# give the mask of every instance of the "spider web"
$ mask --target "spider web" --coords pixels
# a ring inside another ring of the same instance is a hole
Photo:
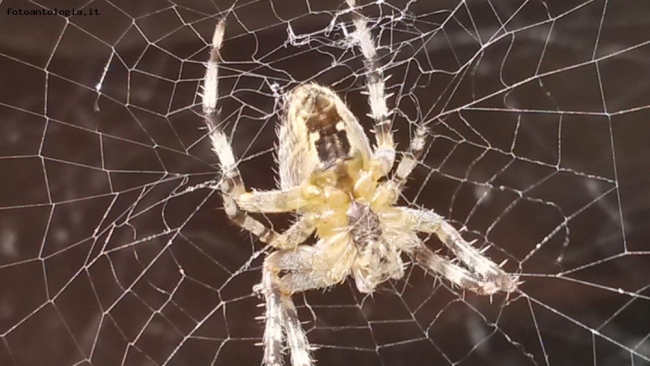
[[[358,117],[368,113],[361,53],[350,44],[351,17],[343,1],[152,1],[30,2],[10,0],[0,3],[0,68],[3,82],[0,104],[0,365],[260,365],[262,355],[259,299],[251,292],[267,249],[226,220],[218,193],[194,186],[219,178],[200,113],[200,84],[216,19],[228,16],[220,73],[219,105],[247,186],[264,190],[274,187],[273,146],[282,93],[311,80],[331,87],[344,98]],[[403,280],[387,283],[371,296],[360,295],[351,283],[294,296],[319,365],[650,365],[649,173],[650,65],[650,3],[638,1],[375,1],[359,6],[378,42],[392,108],[399,151],[405,150],[412,127],[425,123],[431,132],[427,151],[410,180],[400,204],[437,210],[485,250],[488,256],[525,280],[517,293],[489,298],[466,293],[411,266]],[[42,9],[98,9],[96,16],[8,16],[9,9]],[[291,217],[259,217],[280,231]],[[434,237],[427,244],[448,255]],[[361,117],[364,128],[372,129],[370,118]]]

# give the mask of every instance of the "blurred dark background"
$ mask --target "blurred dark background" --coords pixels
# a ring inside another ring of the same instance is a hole
[[[209,189],[187,189],[219,177],[200,113],[199,86],[216,20],[228,17],[219,86],[221,113],[248,186],[266,190],[275,186],[273,149],[282,93],[310,80],[330,86],[343,97],[370,132],[362,59],[344,35],[354,29],[343,1],[4,1],[0,3],[0,360],[0,365],[260,365],[263,309],[251,289],[259,280],[265,247],[229,223],[222,211],[220,197]],[[643,1],[386,1],[362,3],[359,11],[369,20],[385,70],[399,149],[406,149],[410,132],[417,123],[430,127],[429,147],[400,203],[437,210],[488,250],[486,254],[525,280],[516,294],[486,298],[467,293],[411,267],[404,280],[388,283],[371,296],[361,295],[349,281],[328,291],[315,291],[294,296],[319,365],[650,365],[650,225],[650,123],[650,3]],[[13,9],[97,9],[94,16],[21,16],[12,14]],[[280,231],[287,226],[291,216],[259,217]],[[434,237],[427,242],[447,255]]]

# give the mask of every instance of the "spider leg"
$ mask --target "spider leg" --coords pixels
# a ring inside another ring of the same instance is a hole
[[[282,294],[279,288],[277,274],[265,267],[262,276],[262,282],[255,290],[263,294],[265,298],[265,306],[266,310],[265,317],[265,329],[263,339],[263,347],[264,351],[263,361],[263,365],[268,366],[278,366],[282,365],[282,353],[283,333],[284,315],[282,309],[283,309]]]
[[[285,331],[287,336],[287,340],[291,354],[292,366],[308,366],[312,365],[312,360],[310,354],[310,348],[308,340],[303,328],[298,317],[297,311],[293,302],[290,296],[286,296],[282,298],[282,304],[284,312],[285,324]]]
[[[380,184],[372,200],[384,204],[395,204],[409,176],[413,171],[424,152],[425,142],[425,138],[427,131],[426,127],[419,126],[416,130],[409,147],[408,151],[404,153],[396,169],[395,173],[390,180]]]
[[[303,246],[297,246],[296,248],[274,252],[265,259],[263,268],[262,281],[254,290],[263,294],[266,302],[265,329],[263,340],[264,354],[263,364],[267,366],[278,366],[282,364],[283,327],[285,330],[290,348],[293,366],[307,366],[311,365],[308,340],[300,323],[295,306],[291,298],[292,291],[291,286],[287,286],[279,276],[280,271],[306,271],[310,268],[314,251],[313,247]]]
[[[228,197],[224,197],[224,204],[226,212],[230,219],[242,228],[250,232],[259,238],[260,241],[273,247],[281,249],[290,249],[294,248],[299,244],[305,241],[313,232],[316,229],[306,216],[302,217],[283,233],[279,234],[259,221],[247,215],[239,209],[232,199]],[[232,211],[236,212],[233,215],[228,213]]]
[[[266,327],[264,335],[264,365],[281,365],[281,352],[283,336],[282,329],[284,327],[291,356],[292,366],[308,366],[312,365],[308,340],[300,321],[294,304],[290,296],[296,292],[301,292],[312,289],[327,287],[332,285],[327,276],[313,270],[313,262],[316,251],[313,246],[299,246],[294,249],[277,251],[268,256],[264,263],[262,283],[255,289],[264,294],[266,301]],[[288,271],[289,273],[280,277],[280,272]]]
[[[309,214],[307,214],[302,216],[295,222],[284,232],[276,237],[270,244],[274,247],[281,249],[292,249],[309,238],[315,230],[314,218]]]
[[[304,207],[308,202],[309,198],[318,196],[320,193],[317,188],[310,186],[303,187],[301,186],[292,187],[284,190],[254,191],[250,192],[246,191],[240,172],[236,165],[235,158],[231,147],[225,135],[222,131],[216,129],[212,131],[210,136],[213,148],[219,160],[223,176],[220,187],[223,195],[228,196],[234,201],[239,209],[250,212],[273,213],[278,213],[294,211]]]
[[[202,103],[205,122],[208,127],[212,146],[219,160],[223,176],[220,187],[227,216],[239,226],[259,237],[262,242],[268,243],[274,240],[277,234],[260,222],[246,215],[242,210],[253,212],[288,212],[301,207],[305,202],[302,198],[303,191],[300,187],[284,190],[246,192],[240,173],[237,167],[234,155],[226,136],[219,128],[219,113],[217,108],[218,90],[218,64],[220,60],[219,51],[222,43],[225,30],[225,19],[217,23],[213,37],[211,50],[203,85]]]
[[[512,292],[516,290],[517,286],[517,278],[507,273],[496,264],[486,257],[482,255],[480,251],[467,242],[454,227],[445,221],[441,216],[430,210],[419,210],[401,207],[400,209],[405,220],[412,229],[420,232],[431,233],[435,234],[445,246],[449,248],[461,262],[462,262],[486,284],[486,289],[490,288],[494,288],[499,291]]]
[[[371,111],[370,116],[375,122],[375,135],[377,142],[377,147],[375,151],[373,160],[378,161],[380,170],[376,178],[381,178],[389,173],[394,163],[396,154],[391,126],[390,113],[386,104],[385,85],[383,71],[380,67],[377,58],[376,45],[367,26],[366,20],[358,12],[352,11],[353,19],[360,48],[365,60],[364,63],[367,70],[367,89],[369,97],[369,102]],[[356,5],[356,0],[346,0],[352,10]]]
[[[431,271],[445,278],[461,288],[469,290],[481,295],[491,295],[503,289],[493,282],[483,280],[476,275],[459,266],[454,264],[447,259],[436,254],[423,244],[413,251],[415,261],[426,269]]]
[[[238,206],[233,195],[234,192],[240,193],[245,190],[238,170],[235,166],[234,156],[225,136],[218,128],[219,120],[219,113],[217,109],[218,89],[218,64],[220,60],[219,50],[221,46],[225,30],[225,20],[221,19],[216,26],[213,37],[211,50],[203,85],[202,102],[204,120],[210,131],[210,136],[213,147],[221,163],[224,179],[219,185],[222,193],[225,211],[228,217],[239,226],[259,237],[261,241],[267,243],[273,240],[278,235],[260,222],[244,214]]]
[[[394,175],[391,180],[393,185],[400,190],[404,185],[408,177],[413,171],[424,152],[425,144],[425,138],[428,130],[425,127],[419,126],[416,130],[409,147],[408,151],[404,154],[397,167]]]
[[[220,55],[219,51],[222,44],[225,30],[225,19],[221,19],[217,24],[213,35],[210,53],[210,57],[207,64],[207,68],[203,86],[202,104],[205,121],[210,131],[216,130],[219,122],[219,113],[217,109],[218,89],[218,66],[220,59]]]
[[[239,208],[232,197],[222,191],[222,195],[225,212],[228,218],[243,229],[248,231],[260,239],[260,241],[266,244],[273,244],[279,236],[275,231],[257,220],[247,215],[241,210]]]

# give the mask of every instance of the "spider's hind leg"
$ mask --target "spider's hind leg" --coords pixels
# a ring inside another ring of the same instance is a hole
[[[360,49],[364,57],[364,63],[367,70],[367,90],[369,97],[369,102],[371,111],[370,116],[376,122],[374,127],[377,144],[373,159],[380,163],[381,170],[376,178],[380,178],[388,174],[392,168],[396,155],[390,116],[386,100],[388,96],[385,95],[385,80],[383,71],[379,65],[377,58],[376,44],[367,25],[366,21],[361,14],[353,10],[352,14]],[[356,7],[356,0],[346,0],[350,8]]]
[[[217,108],[218,90],[218,76],[220,57],[219,51],[222,44],[225,30],[225,20],[221,19],[217,24],[213,35],[211,48],[205,76],[203,82],[202,104],[204,119],[206,124],[213,149],[219,159],[223,176],[219,185],[222,195],[225,211],[228,217],[240,227],[254,234],[263,242],[268,243],[278,236],[273,230],[242,212],[236,201],[237,197],[246,191],[240,173],[236,166],[235,157],[226,137],[219,127],[219,112]]]
[[[219,160],[222,176],[219,186],[223,198],[224,206],[227,216],[240,227],[252,233],[265,243],[270,243],[278,236],[275,232],[257,220],[247,215],[244,211],[257,212],[288,212],[299,208],[305,204],[299,187],[286,190],[260,191],[247,192],[235,159],[234,153],[226,136],[221,129],[217,105],[218,93],[218,76],[220,57],[219,51],[222,44],[225,30],[225,20],[221,19],[215,29],[210,50],[210,55],[205,76],[203,82],[203,93],[201,94],[204,120],[209,130],[209,135],[213,149]]]

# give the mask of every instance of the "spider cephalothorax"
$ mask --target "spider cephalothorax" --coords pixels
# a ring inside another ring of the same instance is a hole
[[[359,291],[369,293],[385,280],[403,278],[404,272],[403,253],[435,275],[442,276],[457,286],[484,295],[491,295],[499,291],[512,292],[517,288],[517,278],[508,274],[461,237],[456,229],[433,211],[397,206],[397,200],[407,178],[415,167],[423,152],[426,128],[417,128],[410,145],[390,177],[396,155],[384,90],[384,76],[377,64],[375,46],[364,19],[354,11],[354,0],[348,0],[356,30],[355,34],[367,67],[367,88],[377,147],[372,149],[368,138],[357,119],[339,97],[329,88],[312,83],[300,85],[286,96],[283,119],[279,122],[277,156],[279,188],[271,191],[247,191],[237,168],[234,155],[225,135],[218,127],[217,98],[219,49],[223,38],[225,24],[222,20],[217,26],[213,40],[213,47],[204,83],[203,108],[214,150],[218,157],[223,175],[220,187],[226,213],[236,224],[256,235],[260,240],[278,249],[265,258],[261,284],[256,288],[266,299],[266,324],[264,343],[264,365],[281,365],[284,336],[289,346],[293,366],[312,365],[307,338],[301,326],[291,297],[293,293],[332,286],[352,276]],[[245,212],[270,213],[295,212],[299,218],[281,235],[249,216]],[[417,233],[433,233],[449,248],[465,267],[461,266],[427,249]],[[310,246],[304,243],[313,233],[318,240]]]

